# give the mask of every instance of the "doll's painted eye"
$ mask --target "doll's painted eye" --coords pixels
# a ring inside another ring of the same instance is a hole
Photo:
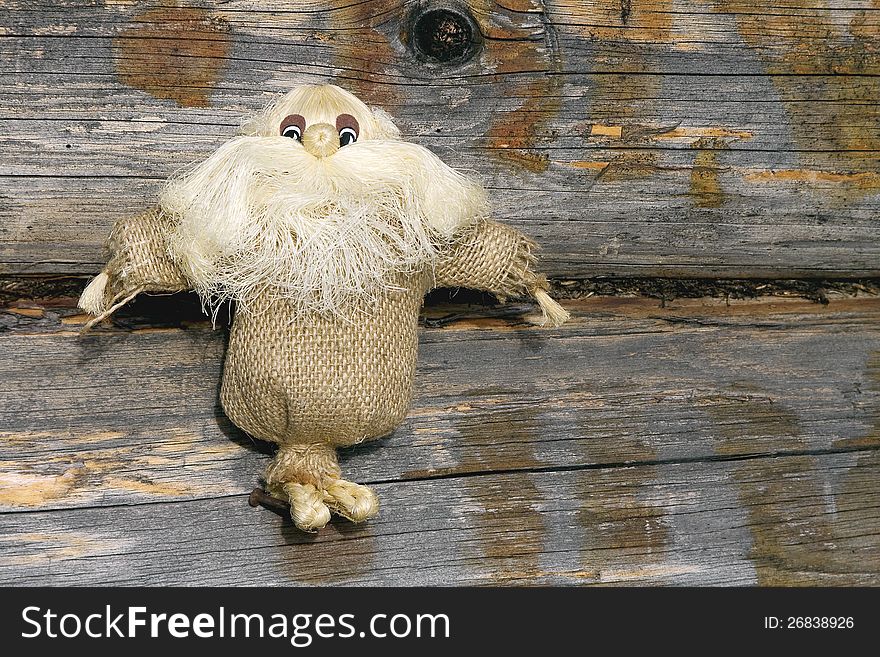
[[[280,132],[281,136],[293,138],[299,141],[301,141],[305,126],[305,120],[300,114],[294,114],[286,117],[282,122],[280,126]]]
[[[356,141],[357,139],[357,135],[353,129],[347,127],[340,130],[340,146],[346,146]]]
[[[357,120],[350,114],[340,114],[336,120],[336,127],[339,134],[341,148],[357,141],[359,134],[359,125]]]
[[[301,140],[302,135],[299,127],[295,125],[291,125],[284,129],[281,136],[294,138],[298,140]]]

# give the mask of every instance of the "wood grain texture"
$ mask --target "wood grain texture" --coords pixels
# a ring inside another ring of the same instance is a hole
[[[422,62],[409,51],[407,28],[415,2],[304,2],[288,8],[260,1],[91,3],[66,0],[42,3],[0,2],[0,149],[0,273],[79,274],[94,272],[101,264],[101,245],[113,221],[149,206],[168,174],[205,156],[233,134],[241,118],[297,82],[334,81],[391,112],[408,138],[430,147],[452,164],[476,171],[490,188],[496,215],[521,227],[544,244],[544,267],[556,278],[620,275],[732,277],[847,277],[880,275],[880,104],[880,9],[873,0],[857,0],[841,8],[818,0],[790,2],[718,0],[683,4],[675,0],[518,0],[506,3],[472,0],[468,4],[482,34],[482,49],[471,61],[451,66]]]
[[[880,446],[880,299],[836,299],[826,306],[789,298],[756,301],[680,300],[661,308],[655,300],[599,298],[568,302],[575,320],[564,328],[547,332],[510,319],[470,319],[422,332],[416,399],[407,422],[389,438],[344,451],[342,463],[346,476],[375,485],[383,504],[379,519],[357,527],[338,520],[316,537],[299,533],[286,519],[247,506],[246,498],[268,460],[267,450],[228,425],[216,403],[225,332],[198,318],[195,302],[185,296],[143,298],[118,317],[116,324],[83,338],[75,332],[84,320],[66,300],[12,302],[0,315],[0,543],[0,583],[244,583],[521,584],[527,583],[748,584],[880,584],[880,521],[877,482]]]
[[[248,508],[245,496],[175,503],[78,509],[63,513],[7,514],[0,516],[4,557],[0,572],[3,582],[20,584],[223,585],[362,584],[448,585],[453,584],[877,584],[880,579],[878,460],[838,454],[807,458],[762,459],[759,463],[668,464],[643,468],[598,469],[573,472],[494,474],[464,479],[379,484],[375,488],[385,504],[380,518],[360,526],[335,521],[316,536],[304,534],[274,513]],[[840,482],[836,494],[825,492],[825,482]]]

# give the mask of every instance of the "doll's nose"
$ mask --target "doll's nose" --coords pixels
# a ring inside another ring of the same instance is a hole
[[[309,126],[305,131],[302,137],[302,143],[307,152],[318,158],[322,158],[330,156],[340,148],[339,135],[335,128],[327,123],[317,123]]]

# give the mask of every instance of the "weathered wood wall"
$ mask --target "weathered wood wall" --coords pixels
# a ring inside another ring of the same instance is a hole
[[[121,317],[122,326],[80,339],[75,331],[85,319],[68,305],[18,304],[6,313],[0,344],[0,583],[243,584],[338,583],[454,584],[468,583],[809,584],[880,584],[880,300],[834,300],[828,307],[799,300],[744,302],[682,301],[660,309],[654,300],[591,299],[567,304],[576,315],[571,325],[549,332],[508,320],[467,320],[423,333],[415,406],[404,426],[388,439],[347,450],[342,466],[353,479],[373,484],[384,503],[380,517],[361,526],[338,520],[314,537],[268,511],[248,508],[246,497],[269,458],[265,450],[228,424],[215,401],[225,334],[188,315],[155,325],[160,308],[179,309],[178,299],[141,301]]]
[[[233,134],[241,118],[298,82],[334,81],[394,115],[408,137],[484,177],[498,214],[543,242],[545,270],[560,280],[597,276],[840,278],[880,276],[880,1],[826,0],[450,0],[448,6],[476,21],[480,50],[465,63],[439,64],[413,54],[414,18],[439,2],[328,0],[324,2],[75,0],[0,0],[0,466],[0,584],[245,584],[346,583],[880,584],[880,303],[876,296],[833,297],[827,307],[793,299],[674,301],[608,298],[569,300],[574,322],[549,333],[510,319],[470,318],[423,332],[415,406],[403,427],[389,438],[345,452],[345,474],[375,487],[384,502],[380,517],[362,526],[336,520],[315,537],[270,512],[248,508],[246,498],[269,458],[267,446],[254,443],[225,420],[216,398],[226,332],[211,330],[191,295],[141,299],[100,330],[83,339],[72,290],[51,280],[97,272],[104,238],[114,220],[149,206],[168,173],[205,156]]]
[[[555,277],[573,278],[597,275],[847,277],[880,275],[880,4],[875,0],[699,0],[512,0],[502,3],[474,0],[456,5],[474,18],[482,36],[479,52],[464,64],[423,62],[410,51],[413,9],[429,3],[396,0],[279,2],[3,0],[0,13],[0,273],[85,274],[99,268],[102,242],[113,220],[148,206],[168,173],[204,156],[233,134],[241,118],[298,82],[334,81],[392,112],[408,137],[435,150],[453,164],[477,171],[491,188],[497,215],[520,226],[544,243],[546,268]]]

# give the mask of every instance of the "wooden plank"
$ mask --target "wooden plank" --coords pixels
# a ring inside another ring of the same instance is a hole
[[[723,300],[679,300],[661,309],[655,300],[596,298],[567,303],[575,321],[553,332],[504,319],[473,319],[423,331],[414,405],[405,424],[389,438],[343,452],[343,471],[357,481],[393,481],[511,470],[538,470],[782,454],[818,453],[880,447],[880,299],[836,299],[826,306],[799,300],[776,299],[725,304]],[[75,331],[85,319],[61,299],[49,306],[19,300],[0,314],[7,330],[0,333],[0,511],[17,512],[74,507],[148,503],[246,494],[256,484],[268,460],[267,446],[256,444],[227,422],[216,400],[226,334],[199,317],[197,302],[179,296],[146,298],[119,316],[117,328],[79,337]]]
[[[607,182],[604,188],[616,190],[613,196],[597,199],[601,212],[583,218],[576,193],[560,189],[519,192],[506,198],[506,206],[496,203],[497,216],[509,217],[522,212],[527,216],[512,222],[542,243],[542,269],[555,278],[628,275],[728,277],[835,277],[844,272],[849,277],[877,276],[880,248],[875,218],[880,210],[868,200],[850,204],[847,209],[821,207],[799,217],[791,217],[791,208],[803,203],[804,182],[757,182],[751,192],[729,197],[724,207],[703,213],[701,220],[681,220],[693,203],[687,192],[692,175],[688,166],[670,163],[654,183],[636,191],[625,182]],[[151,206],[162,184],[162,178],[132,179],[51,176],[47,178],[0,178],[0,194],[21,200],[0,206],[0,220],[5,239],[0,245],[3,271],[36,274],[99,272],[103,262],[103,242],[113,221]],[[828,199],[840,198],[838,181],[817,181],[812,192]],[[739,175],[732,166],[719,179],[732,181]],[[761,176],[762,168],[740,168],[744,175]],[[645,252],[665,255],[652,264],[645,261]],[[570,207],[556,202],[569,197]],[[740,154],[723,155],[730,162]],[[82,217],[75,223],[66,220],[72,216]],[[637,234],[633,222],[639,222]]]
[[[429,481],[383,483],[375,487],[385,503],[379,517],[364,525],[335,521],[317,535],[304,534],[271,512],[249,508],[243,495],[185,502],[0,515],[0,582],[5,584],[240,585],[339,584],[447,585],[451,584],[832,585],[880,585],[880,492],[875,485],[880,472],[877,450],[859,453],[592,469],[569,472],[496,474]]]
[[[98,7],[68,0],[48,3],[5,2],[0,5],[0,113],[5,125],[0,144],[6,156],[0,166],[0,273],[85,274],[98,268],[102,242],[113,220],[151,204],[164,176],[203,156],[232,134],[240,118],[295,82],[337,81],[394,114],[407,137],[432,148],[452,164],[476,170],[491,189],[496,212],[544,243],[547,269],[556,278],[619,275],[750,277],[880,276],[876,215],[880,209],[880,48],[880,10],[865,1],[841,10],[813,0],[791,3],[725,1],[681,7],[669,0],[470,3],[484,40],[479,55],[453,68],[417,61],[400,37],[413,3],[305,2],[287,10],[255,0],[240,0],[206,8],[177,3],[174,8],[134,2]]]

